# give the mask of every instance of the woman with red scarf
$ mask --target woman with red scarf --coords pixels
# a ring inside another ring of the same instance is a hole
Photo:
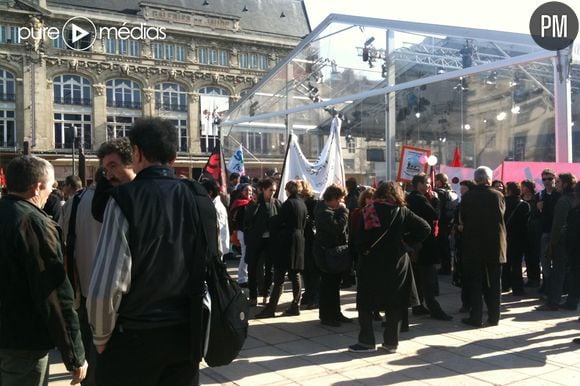
[[[406,243],[414,245],[424,240],[431,232],[430,225],[407,208],[404,194],[400,186],[394,182],[383,182],[378,187],[373,197],[373,204],[363,208],[362,218],[355,230],[355,242],[358,255],[357,268],[357,304],[360,328],[358,343],[349,347],[350,352],[368,352],[376,350],[373,326],[373,311],[384,310],[386,314],[386,320],[381,348],[390,353],[396,352],[403,315],[409,306],[419,303],[410,260],[403,243],[404,236]]]

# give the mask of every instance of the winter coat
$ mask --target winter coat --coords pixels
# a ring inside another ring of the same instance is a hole
[[[528,203],[520,198],[520,196],[509,196],[505,198],[506,208],[504,216],[504,220],[506,225],[507,249],[509,255],[513,249],[513,253],[523,253],[527,243],[527,229],[530,212],[530,207]]]
[[[462,259],[466,262],[470,261],[494,263],[505,263],[507,243],[504,219],[505,207],[505,199],[503,194],[485,185],[477,185],[463,195],[460,205],[460,213],[463,225],[462,240]]]
[[[430,233],[423,243],[418,253],[418,258],[417,263],[423,265],[435,264],[439,262],[439,255],[433,226],[434,222],[438,220],[437,201],[432,204],[425,195],[417,191],[412,191],[407,198],[408,208],[428,223],[432,228]]]
[[[304,253],[305,245],[304,230],[308,216],[308,212],[305,204],[303,200],[295,196],[290,196],[282,205],[276,220],[274,242],[274,249],[276,252],[273,258],[273,262],[274,268],[282,271],[289,270],[304,270]]]
[[[380,237],[390,224],[396,212],[396,206],[374,202],[374,207],[380,220],[381,227],[369,230],[364,229],[363,221],[360,221],[355,231],[356,246],[359,257],[357,263],[357,310],[383,310],[394,307],[403,308],[419,304],[417,292],[410,259],[402,242],[404,237],[407,244],[417,244],[424,240],[431,232],[430,225],[406,207],[401,207],[389,231],[373,248],[369,250],[370,246]],[[366,255],[365,251],[370,251]]]

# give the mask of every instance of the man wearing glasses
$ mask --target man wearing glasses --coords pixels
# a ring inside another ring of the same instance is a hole
[[[550,241],[555,206],[561,194],[556,189],[555,178],[556,176],[554,171],[550,169],[544,169],[541,175],[544,188],[538,195],[537,206],[540,213],[540,219],[542,232],[541,239],[540,261],[542,266],[543,278],[542,286],[539,292],[545,292],[549,281],[549,267],[550,261],[547,256],[546,252]]]

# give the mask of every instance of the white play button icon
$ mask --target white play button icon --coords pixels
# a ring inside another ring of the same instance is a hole
[[[90,19],[80,16],[79,16],[68,19],[62,28],[62,39],[67,48],[74,50],[81,51],[89,50],[96,40],[97,31],[95,25]]]
[[[72,43],[74,43],[88,35],[89,35],[89,32],[73,23],[71,23],[72,31]]]

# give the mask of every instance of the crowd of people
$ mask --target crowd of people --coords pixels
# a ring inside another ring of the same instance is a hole
[[[320,323],[331,328],[354,322],[341,312],[340,290],[356,285],[359,332],[358,341],[348,348],[352,352],[376,351],[373,321],[382,321],[383,337],[379,347],[389,353],[397,352],[400,333],[409,330],[409,316],[427,315],[444,323],[453,319],[438,301],[440,275],[451,275],[451,282],[461,288],[461,322],[473,329],[499,324],[501,294],[542,296],[545,302],[538,311],[576,310],[580,297],[580,186],[573,175],[546,169],[541,174],[544,189],[537,193],[535,181],[492,181],[492,171],[486,167],[476,169],[473,180],[461,181],[459,193],[452,189],[445,174],[417,174],[407,187],[392,181],[380,182],[376,188],[361,186],[352,178],[343,186],[329,185],[318,199],[308,181],[296,178],[280,186],[280,174],[273,171],[262,179],[232,174],[226,191],[213,179],[202,179],[201,184],[183,183],[170,166],[176,157],[177,141],[175,128],[165,119],[140,119],[127,137],[102,143],[97,154],[101,164],[90,186],[84,188],[77,176],[66,177],[61,194],[55,188],[54,168],[46,160],[33,156],[18,156],[6,167],[7,190],[0,201],[0,385],[46,385],[48,381],[48,351],[57,346],[66,367],[73,375],[72,384],[95,385],[197,385],[203,344],[202,301],[204,290],[204,264],[207,253],[239,259],[237,281],[246,288],[256,319],[299,315],[302,310],[318,309]],[[291,282],[292,300],[286,309],[276,314],[286,278]],[[287,199],[282,203],[275,197],[284,188]],[[482,315],[485,301],[487,318]]]

